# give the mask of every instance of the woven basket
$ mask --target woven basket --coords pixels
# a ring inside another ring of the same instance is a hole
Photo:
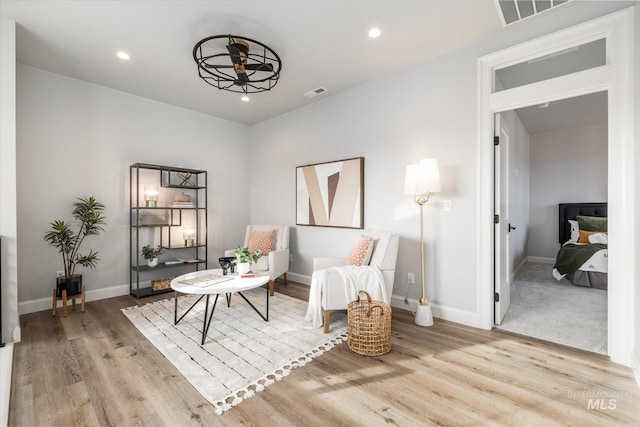
[[[361,355],[370,356],[377,356],[385,354],[389,352],[391,348],[391,307],[386,303],[379,301],[372,301],[370,295],[364,291],[360,291],[357,296],[357,300],[349,303],[347,308],[348,320],[348,346],[354,352]],[[359,294],[365,294],[367,299],[362,301]]]
[[[152,280],[151,283],[152,290],[155,291],[164,290],[170,288],[171,280],[173,279],[169,278],[164,278],[162,279]]]

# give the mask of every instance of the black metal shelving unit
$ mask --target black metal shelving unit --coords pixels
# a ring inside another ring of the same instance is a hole
[[[130,165],[130,294],[138,298],[172,291],[171,289],[153,290],[151,286],[151,280],[167,279],[192,271],[196,271],[208,268],[207,199],[207,171],[141,163]],[[142,247],[147,244],[153,246],[161,245],[166,249],[162,255],[164,260],[155,267],[149,267],[141,254]],[[185,229],[191,229],[195,231],[193,243],[187,244],[182,235]],[[145,195],[145,187],[157,189],[156,200],[147,201]],[[177,195],[190,197],[190,202],[184,203],[174,202]]]

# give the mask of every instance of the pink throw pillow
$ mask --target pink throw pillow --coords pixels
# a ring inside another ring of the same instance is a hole
[[[265,256],[269,254],[273,249],[273,243],[276,232],[275,228],[271,230],[250,230],[248,246],[248,250],[253,253],[255,250],[259,249],[262,251],[262,255]]]
[[[373,246],[373,238],[361,235],[356,241],[352,247],[349,254],[347,258],[347,265],[360,266],[367,265],[370,259]]]

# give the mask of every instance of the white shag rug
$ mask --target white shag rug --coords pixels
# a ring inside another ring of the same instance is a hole
[[[177,325],[173,325],[174,313],[174,298],[122,309],[123,313],[138,329],[184,376],[206,399],[214,405],[219,415],[289,374],[292,369],[301,366],[347,339],[347,323],[346,314],[336,313],[332,315],[331,332],[325,335],[322,328],[314,328],[303,320],[307,306],[307,302],[280,294],[269,298],[269,321],[265,322],[239,295],[233,295],[230,308],[226,306],[225,295],[220,295],[204,346],[200,345],[203,323],[205,299],[199,302]],[[263,288],[242,292],[261,312],[265,312],[266,292]],[[179,317],[198,298],[192,295],[179,296]]]

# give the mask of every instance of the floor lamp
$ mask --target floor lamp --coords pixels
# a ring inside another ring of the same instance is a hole
[[[432,310],[426,297],[425,274],[424,236],[423,229],[423,211],[424,205],[428,202],[430,193],[440,192],[440,180],[438,164],[437,160],[432,158],[422,159],[419,164],[411,164],[406,167],[404,194],[413,197],[415,203],[420,206],[420,243],[421,265],[421,297],[416,308],[415,323],[421,326],[433,326],[433,321]]]

